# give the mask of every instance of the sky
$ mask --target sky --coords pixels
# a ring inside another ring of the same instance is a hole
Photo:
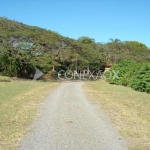
[[[64,36],[71,37],[69,38],[77,39],[82,36],[87,36],[91,38],[94,38],[96,42],[104,42],[104,43],[108,42],[110,38],[116,39],[120,39],[122,41],[138,41],[143,43],[150,48],[150,0],[36,0],[12,0],[0,0],[0,16],[3,17],[21,22],[25,24],[36,26],[50,30],[54,31]]]

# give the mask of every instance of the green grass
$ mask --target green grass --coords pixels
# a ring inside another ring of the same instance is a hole
[[[41,100],[45,98],[51,91],[59,85],[58,83],[47,82],[43,82],[23,81],[13,81],[11,82],[0,82],[0,150],[15,150],[18,142],[23,138],[25,134],[29,129],[29,125],[37,116],[37,109]]]
[[[122,86],[116,85],[111,85],[102,80],[97,81],[85,83],[84,89],[85,89],[88,96],[90,100],[94,103],[99,104],[101,109],[105,112],[108,113],[113,122],[116,126],[116,127],[120,132],[129,142],[129,148],[133,150],[150,150],[150,94],[145,93],[137,92],[130,88]]]
[[[1,76],[0,77],[0,82],[11,82],[11,79],[9,77]]]
[[[23,81],[14,81],[10,83],[0,82],[0,104],[4,102],[9,101],[16,96],[20,94],[20,95],[27,91],[29,91],[31,89],[38,87],[42,85],[43,84],[39,82]]]

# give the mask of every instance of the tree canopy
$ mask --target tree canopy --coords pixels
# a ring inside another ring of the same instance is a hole
[[[122,42],[118,39],[110,39],[109,43],[104,43],[98,42],[96,43],[94,39],[87,36],[83,36],[78,38],[77,40],[65,37],[55,32],[38,27],[34,26],[29,26],[19,22],[10,20],[1,17],[0,20],[0,74],[10,76],[14,76],[28,78],[32,78],[34,74],[35,67],[37,67],[45,73],[49,72],[52,68],[58,71],[61,69],[65,70],[69,69],[78,70],[88,69],[93,70],[103,70],[105,65],[108,63],[112,64],[124,59],[133,60],[140,62],[150,61],[150,50],[143,44],[139,42],[133,41],[128,41]]]

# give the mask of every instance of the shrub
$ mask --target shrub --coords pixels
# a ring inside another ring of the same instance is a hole
[[[118,75],[119,79],[117,78],[113,79],[113,78],[106,80],[110,83],[113,84],[117,84],[127,86],[131,84],[131,79],[133,75],[134,77],[135,72],[138,68],[139,67],[138,63],[137,63],[133,61],[132,61],[125,60],[121,61],[113,66],[112,66],[110,70],[113,75],[114,75],[114,72],[113,71],[117,72],[118,71],[119,71]]]
[[[135,77],[132,81],[131,87],[136,90],[138,91],[150,93],[150,65],[149,63],[146,63],[142,64],[138,71],[136,73]]]
[[[141,64],[134,61],[123,60],[113,66],[112,66],[110,70],[113,74],[114,76],[113,70],[115,71],[119,71],[118,76],[120,78],[115,78],[114,80],[113,78],[106,80],[111,84],[115,84],[127,86],[131,87],[137,91],[150,93],[150,63],[145,63]]]

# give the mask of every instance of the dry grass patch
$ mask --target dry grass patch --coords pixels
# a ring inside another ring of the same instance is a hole
[[[133,150],[150,150],[150,94],[143,93],[134,91],[134,90],[130,88],[117,85],[111,85],[105,82],[105,81],[100,80],[98,81],[85,83],[84,88],[90,100],[94,103],[95,103],[99,104],[101,109],[105,112],[109,114],[112,119],[112,121],[116,126],[121,133],[129,142],[129,148]]]
[[[56,83],[48,82],[46,83],[42,82],[22,81],[14,81],[16,82],[4,83],[0,84],[0,136],[0,150],[15,150],[18,142],[23,138],[25,134],[29,129],[29,125],[37,116],[37,110],[38,106],[42,99],[43,99],[54,89],[60,84]]]

